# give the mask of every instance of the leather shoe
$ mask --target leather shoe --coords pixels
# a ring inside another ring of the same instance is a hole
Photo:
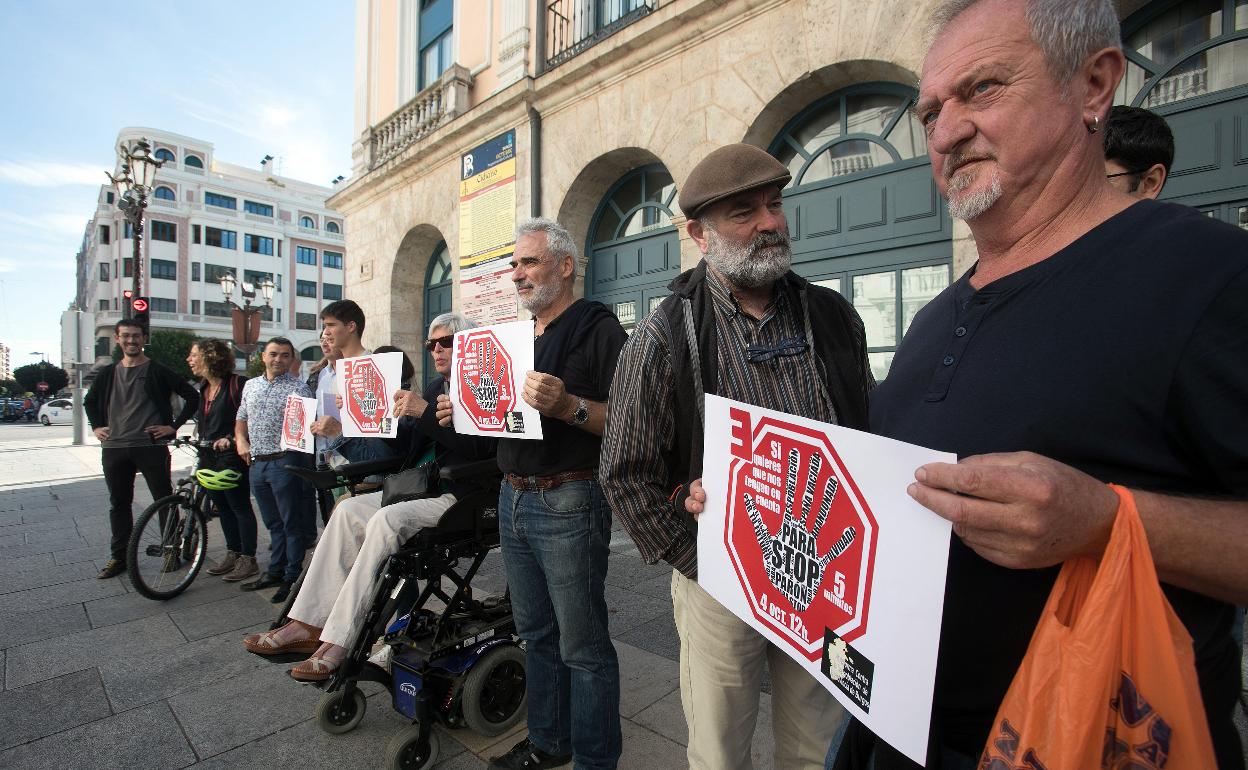
[[[277,586],[284,584],[281,576],[264,573],[260,578],[254,581],[243,583],[239,586],[241,591],[254,591]]]
[[[526,737],[504,755],[491,758],[489,767],[507,770],[545,770],[562,766],[569,763],[572,759],[572,755],[558,755],[550,754],[540,749]]]
[[[280,604],[285,602],[289,595],[293,584],[289,582],[282,582],[269,601],[274,604]]]
[[[109,559],[101,570],[97,575],[97,579],[108,579],[124,573],[128,570],[125,562],[117,559]]]

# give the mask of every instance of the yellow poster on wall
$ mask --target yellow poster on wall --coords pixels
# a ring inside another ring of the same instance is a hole
[[[460,295],[463,312],[478,322],[487,324],[510,321],[518,318],[515,293],[510,280],[510,257],[514,248],[514,234],[516,222],[516,178],[515,133],[513,129],[461,155],[459,198]]]

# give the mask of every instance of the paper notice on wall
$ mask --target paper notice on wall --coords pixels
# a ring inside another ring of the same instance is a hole
[[[885,741],[921,765],[926,756],[951,525],[918,504],[906,492],[917,467],[930,462],[956,462],[954,456],[873,435],[707,395],[703,483],[708,499],[698,527],[698,570],[700,586],[806,668],[854,716]]]
[[[454,429],[461,434],[526,439],[542,439],[541,415],[522,398],[525,377],[534,365],[534,323],[530,320],[475,328],[456,334],[452,356],[451,395]]]
[[[339,417],[344,437],[371,437],[392,438],[397,435],[398,422],[393,412],[393,394],[401,388],[402,352],[367,355],[341,359],[336,363],[337,389],[343,402]]]
[[[316,399],[301,397],[293,394],[288,396],[284,409],[280,445],[283,450],[313,453],[315,441],[311,431],[312,425],[316,418]]]

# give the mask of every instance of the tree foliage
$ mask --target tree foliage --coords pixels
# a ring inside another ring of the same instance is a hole
[[[42,381],[46,381],[49,386],[47,394],[52,395],[65,388],[69,381],[69,376],[64,370],[47,362],[42,362],[25,365],[14,370],[13,377],[24,391],[38,393],[37,384]]]
[[[0,395],[12,396],[24,392],[24,388],[16,380],[8,379],[0,379]]]
[[[147,355],[152,359],[171,369],[181,378],[188,380],[194,378],[186,361],[193,342],[198,338],[194,335],[184,331],[156,329],[152,331],[146,350]]]

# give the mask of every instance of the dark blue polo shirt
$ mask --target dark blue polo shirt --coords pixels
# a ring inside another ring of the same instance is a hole
[[[1069,464],[1103,481],[1175,495],[1248,498],[1248,233],[1208,218],[1185,206],[1138,202],[1046,260],[974,290],[965,275],[919,312],[897,352],[888,377],[870,396],[871,431],[965,457],[990,452],[1032,451]],[[951,548],[933,718],[935,738],[975,756],[982,750],[996,711],[1024,654],[1058,569],[1008,570],[986,562],[954,536]],[[1239,651],[1230,641],[1231,606],[1168,585],[1165,592],[1194,638],[1202,691],[1220,758],[1240,754],[1230,715],[1239,689]]]

